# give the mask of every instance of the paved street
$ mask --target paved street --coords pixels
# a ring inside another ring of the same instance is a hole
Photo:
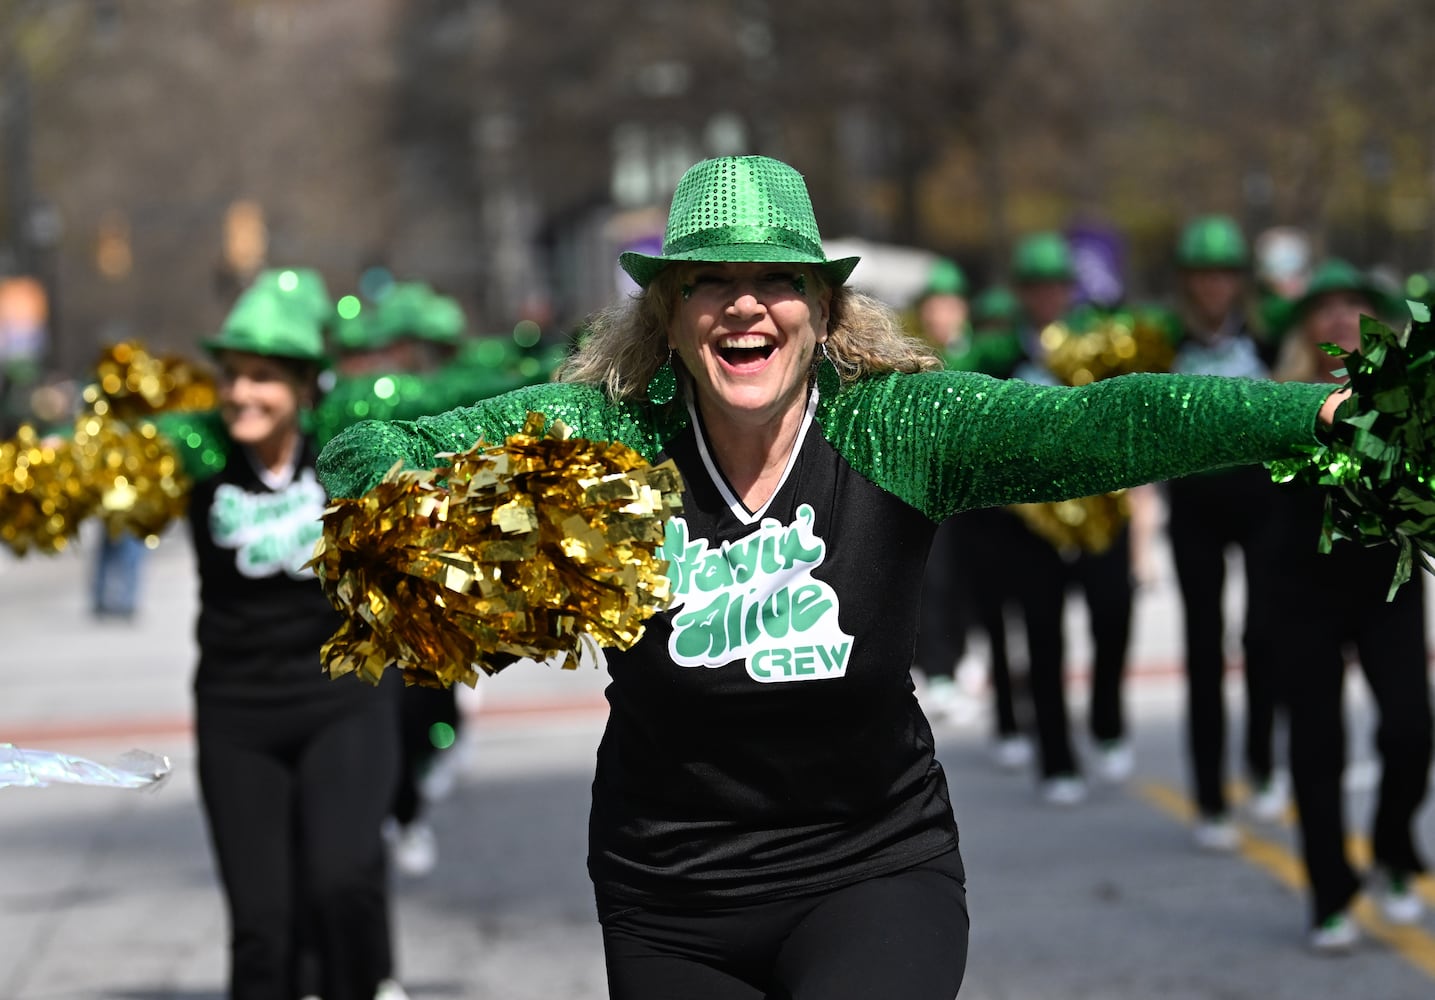
[[[973,922],[969,972],[961,997],[979,1000],[1147,1000],[1306,1000],[1349,996],[1417,1000],[1435,997],[1435,914],[1418,927],[1395,934],[1364,910],[1368,941],[1350,958],[1315,958],[1304,950],[1305,905],[1289,826],[1245,823],[1246,843],[1235,856],[1204,856],[1190,847],[1186,826],[1173,593],[1168,576],[1139,603],[1129,701],[1137,747],[1137,776],[1125,787],[1098,787],[1085,805],[1064,810],[1039,804],[1031,778],[999,771],[989,760],[984,717],[939,728],[939,742],[963,836]],[[197,804],[187,721],[194,583],[185,539],[173,534],[147,565],[143,612],[134,624],[91,621],[83,595],[89,551],[19,561],[0,556],[0,740],[105,759],[133,746],[172,756],[174,774],[153,793],[78,788],[0,789],[0,1000],[219,1000],[223,995],[225,926]],[[563,673],[533,668],[484,681],[458,786],[433,812],[441,848],[440,869],[427,880],[395,880],[401,978],[414,998],[525,1000],[604,997],[600,942],[584,867],[584,839],[592,755],[603,721],[600,672]],[[1373,779],[1367,727],[1354,731],[1350,815],[1365,817]],[[1435,853],[1435,809],[1422,815],[1424,844]],[[1084,702],[1079,668],[1072,687],[1078,721]],[[1359,685],[1351,684],[1356,715],[1366,717]],[[1086,651],[1077,640],[1072,661],[1080,668]]]

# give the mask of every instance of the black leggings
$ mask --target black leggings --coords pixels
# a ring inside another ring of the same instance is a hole
[[[1375,864],[1404,873],[1420,873],[1426,868],[1415,842],[1416,817],[1427,794],[1434,736],[1422,569],[1388,602],[1385,593],[1395,567],[1396,549],[1388,544],[1367,548],[1348,541],[1337,542],[1328,556],[1315,553],[1321,520],[1321,494],[1291,490],[1282,500],[1282,556],[1275,566],[1276,584],[1272,596],[1272,622],[1282,638],[1276,671],[1277,689],[1289,716],[1291,774],[1300,823],[1302,853],[1311,887],[1312,920],[1316,925],[1348,905],[1362,882],[1347,854],[1345,800],[1342,778],[1346,763],[1347,735],[1343,696],[1348,652],[1356,653],[1379,717],[1375,738],[1382,775],[1369,828]]]
[[[722,908],[678,912],[599,901],[611,1000],[938,1000],[951,1000],[958,992],[965,970],[969,930],[963,867],[956,848],[944,855],[898,873],[872,878],[815,895]]]
[[[1272,777],[1274,729],[1276,709],[1272,657],[1282,638],[1272,634],[1268,624],[1271,590],[1265,579],[1271,570],[1275,487],[1264,467],[1252,467],[1174,481],[1168,484],[1168,531],[1183,604],[1187,698],[1187,738],[1197,806],[1202,816],[1215,817],[1226,813],[1226,751],[1224,591],[1228,548],[1239,545],[1244,557],[1246,603],[1243,640],[1246,703],[1244,745],[1245,771],[1258,786]]]
[[[400,690],[398,699],[399,711],[400,766],[392,813],[399,824],[408,825],[420,817],[424,807],[421,785],[423,777],[441,751],[433,737],[433,728],[437,723],[450,727],[450,737],[456,739],[462,723],[454,688],[436,689],[419,686],[407,686]]]
[[[231,999],[236,1000],[293,1000],[300,995],[300,961],[309,950],[318,958],[318,993],[328,1000],[372,1000],[379,982],[392,973],[386,868],[380,825],[390,806],[396,773],[397,727],[391,689],[357,691],[337,706],[330,698],[286,703],[197,698],[196,723],[200,788],[231,926]]]
[[[1030,685],[1039,741],[1041,777],[1047,778],[1080,772],[1071,738],[1065,686],[1065,603],[1068,584],[1078,584],[1087,605],[1093,648],[1088,727],[1092,738],[1100,743],[1125,737],[1123,689],[1131,626],[1133,591],[1130,569],[1130,524],[1123,526],[1112,545],[1102,553],[1081,553],[1067,561],[1053,545],[1031,531],[1020,550],[1013,550],[1012,557],[1021,559],[1027,575],[1020,582],[1020,596],[1027,635]]]

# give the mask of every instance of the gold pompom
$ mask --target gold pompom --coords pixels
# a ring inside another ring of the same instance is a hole
[[[320,654],[331,678],[353,673],[375,684],[389,664],[396,664],[409,683],[446,687],[458,682],[474,685],[480,670],[491,674],[522,658],[545,660],[562,655],[564,668],[576,667],[584,642],[626,650],[641,637],[646,619],[669,604],[671,593],[665,562],[657,557],[668,519],[681,508],[681,480],[672,462],[654,468],[627,446],[570,437],[568,427],[556,421],[544,435],[544,416],[535,413],[501,446],[478,446],[448,458],[447,466],[427,472],[393,470],[364,497],[336,502],[324,514],[324,532],[312,562],[331,600],[347,619]]]
[[[1062,501],[1015,505],[1011,507],[1031,530],[1063,552],[1079,552],[1098,554],[1107,551],[1115,541],[1130,515],[1127,490],[1113,492]]]
[[[1118,313],[1104,316],[1087,327],[1074,329],[1063,323],[1054,323],[1043,329],[1040,336],[1048,369],[1066,385],[1079,386],[1122,374],[1168,371],[1174,357],[1174,347],[1165,330],[1153,320],[1136,314]]]
[[[86,388],[84,398],[95,413],[112,415],[129,423],[159,412],[208,410],[217,406],[217,388],[213,378],[186,360],[176,355],[153,356],[139,341],[126,341],[104,348],[96,364],[95,382]]]
[[[155,539],[169,523],[185,514],[190,483],[184,474],[178,454],[152,423],[138,422],[132,425],[104,415],[86,414],[76,420],[73,449],[79,476],[98,493],[97,511],[112,537],[128,532],[142,539]]]
[[[99,493],[80,470],[72,441],[40,437],[33,427],[24,424],[13,439],[0,443],[0,541],[21,557],[32,549],[51,553],[63,550],[78,530],[79,523],[94,510],[99,501]]]

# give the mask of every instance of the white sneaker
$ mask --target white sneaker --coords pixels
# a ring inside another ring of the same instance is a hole
[[[1269,823],[1281,820],[1286,814],[1289,801],[1289,793],[1288,780],[1283,773],[1275,773],[1263,783],[1257,787],[1248,802],[1248,811],[1251,817],[1257,821]]]
[[[379,983],[374,1000],[410,1000],[409,995],[395,979],[385,979]]]
[[[1414,888],[1412,877],[1406,874],[1388,871],[1382,871],[1379,876],[1380,882],[1378,897],[1381,911],[1386,921],[1395,925],[1407,926],[1419,922],[1424,913],[1424,903]]]
[[[1023,735],[1000,737],[993,749],[993,759],[998,767],[1005,770],[1020,770],[1025,768],[1031,763],[1033,755],[1030,741]]]
[[[456,745],[437,753],[420,779],[419,784],[420,796],[427,802],[437,802],[447,798],[452,792],[457,782],[458,771],[463,761]]]
[[[1043,781],[1041,788],[1041,796],[1046,803],[1058,806],[1074,806],[1084,801],[1087,795],[1086,783],[1081,777],[1074,775],[1060,775]]]
[[[1335,914],[1311,931],[1309,941],[1310,947],[1317,953],[1332,955],[1348,954],[1360,940],[1360,931],[1347,912],[1343,911]]]
[[[393,842],[393,858],[396,868],[402,873],[411,877],[423,877],[432,872],[437,863],[437,844],[432,828],[420,819],[399,828]]]
[[[950,677],[936,677],[929,680],[922,699],[923,706],[931,722],[939,724],[943,723],[966,725],[976,720],[981,710],[976,700],[966,694]]]
[[[1194,845],[1201,850],[1214,853],[1231,853],[1240,846],[1240,832],[1233,822],[1223,816],[1216,817],[1201,817],[1193,827],[1192,838]]]
[[[1101,742],[1098,748],[1097,774],[1107,783],[1120,784],[1129,780],[1134,771],[1134,752],[1129,742],[1125,738]]]

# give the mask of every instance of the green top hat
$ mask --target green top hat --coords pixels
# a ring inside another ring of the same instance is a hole
[[[931,265],[926,282],[918,297],[918,301],[934,295],[965,296],[967,289],[965,275],[957,263],[947,258],[938,258]]]
[[[1180,267],[1192,269],[1224,269],[1237,270],[1247,268],[1250,259],[1246,241],[1235,221],[1226,216],[1213,215],[1194,219],[1183,231],[1177,245],[1176,262]]]
[[[621,254],[618,263],[643,288],[668,264],[676,261],[805,263],[817,266],[835,287],[846,281],[860,257],[827,260],[807,190],[801,175],[789,165],[764,156],[730,156],[703,161],[690,168],[682,177],[673,196],[661,255],[651,256],[629,251]]]
[[[1005,286],[993,286],[976,295],[971,304],[971,320],[974,325],[1004,323],[1013,321],[1019,312],[1020,306],[1016,296]]]
[[[1012,268],[1014,280],[1025,283],[1042,282],[1069,282],[1074,280],[1074,267],[1069,243],[1061,234],[1054,232],[1033,233],[1019,241],[1014,250]]]
[[[256,287],[248,290],[240,297],[224,322],[218,335],[201,343],[211,353],[228,350],[321,363],[326,361],[320,324],[305,309],[264,287]]]
[[[1402,302],[1385,290],[1367,274],[1346,261],[1338,258],[1329,258],[1317,266],[1303,294],[1291,304],[1289,312],[1292,323],[1302,318],[1316,299],[1325,294],[1336,292],[1355,292],[1367,297],[1378,314],[1389,317],[1399,315],[1404,306]]]
[[[266,290],[294,303],[307,312],[321,325],[330,320],[334,306],[322,276],[315,270],[308,268],[286,268],[261,271],[251,283],[250,288]]]

